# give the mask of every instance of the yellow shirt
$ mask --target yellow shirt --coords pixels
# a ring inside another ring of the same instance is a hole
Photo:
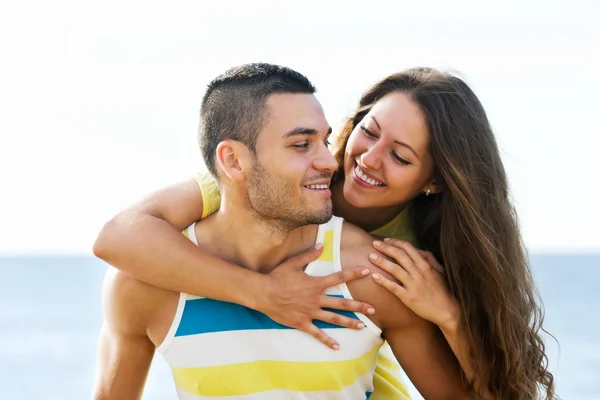
[[[408,387],[404,381],[401,368],[394,355],[390,347],[386,342],[381,348],[378,355],[373,379],[374,391],[368,400],[405,400],[410,399]],[[198,183],[202,192],[203,208],[202,218],[205,218],[218,210],[220,206],[220,197],[216,183],[211,174],[207,171],[202,171],[193,176]],[[414,235],[410,228],[410,212],[408,207],[391,221],[383,227],[379,228],[371,233],[377,236],[386,237],[392,237],[415,244],[416,240]]]

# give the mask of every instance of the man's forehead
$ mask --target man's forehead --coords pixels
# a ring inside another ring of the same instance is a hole
[[[299,127],[313,129],[319,132],[323,130],[325,134],[329,129],[329,124],[328,124],[321,105],[317,98],[313,94],[295,93],[277,93],[269,96],[266,101],[268,118],[265,128],[270,128],[285,131]]]

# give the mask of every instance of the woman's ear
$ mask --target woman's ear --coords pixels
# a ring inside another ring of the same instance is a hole
[[[441,193],[443,191],[443,187],[437,183],[439,181],[435,178],[433,178],[429,183],[424,186],[423,191],[426,195],[435,194]]]

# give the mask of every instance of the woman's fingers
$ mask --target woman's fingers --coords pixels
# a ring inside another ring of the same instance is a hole
[[[371,253],[369,256],[370,261],[375,265],[391,274],[393,276],[404,286],[409,285],[412,279],[409,273],[401,266],[381,256],[374,253]]]
[[[418,250],[419,252],[436,271],[443,275],[445,275],[445,270],[444,266],[440,264],[433,254],[431,252],[422,250]]]
[[[312,336],[319,341],[329,347],[335,350],[339,350],[339,343],[329,336],[322,330],[317,327],[314,323],[307,323],[303,325],[296,328]]]
[[[334,286],[367,276],[370,272],[368,268],[363,268],[359,267],[357,268],[347,269],[336,272],[328,275],[324,277],[317,278],[320,282],[321,291]]]
[[[404,297],[407,292],[407,289],[378,273],[374,273],[372,276],[376,283],[377,283],[385,288],[397,297],[402,301]]]
[[[362,313],[366,315],[375,314],[375,309],[370,304],[350,299],[323,295],[320,301],[319,308],[326,308],[335,310],[339,310],[351,312],[357,312]],[[355,328],[355,326],[334,323],[335,325],[339,325],[344,326],[351,328]],[[313,319],[319,319],[315,315]]]
[[[385,244],[397,247],[403,250],[409,256],[413,263],[413,264],[421,274],[424,273],[428,273],[432,267],[428,261],[418,249],[408,242],[392,238],[384,239]]]
[[[278,268],[288,266],[289,268],[301,270],[308,264],[313,261],[317,260],[322,253],[323,249],[323,245],[321,243],[317,243],[316,245],[310,248],[295,256],[290,258],[280,265]]]
[[[414,247],[411,243],[393,238],[386,238],[384,241],[384,245],[392,246],[403,250],[410,258],[415,266],[421,271],[427,273],[432,269],[442,274],[445,274],[445,269],[436,259],[431,252],[418,249]],[[408,270],[412,273],[410,270],[410,266],[408,266]]]
[[[407,254],[405,250],[396,246],[392,245],[379,241],[374,241],[373,244],[375,248],[384,254],[395,260],[398,265],[399,265],[407,272],[411,275],[417,272],[413,261],[409,255]]]
[[[359,330],[364,328],[365,325],[360,319],[354,318],[330,311],[322,310],[315,318],[319,320],[333,325],[347,327],[351,329],[355,329]]]

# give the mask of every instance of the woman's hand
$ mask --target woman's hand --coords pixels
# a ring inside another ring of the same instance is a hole
[[[373,245],[377,250],[391,258],[394,262],[374,253],[370,255],[370,262],[393,275],[401,284],[394,282],[379,274],[372,274],[373,279],[379,284],[387,289],[399,298],[405,305],[422,318],[431,321],[443,329],[455,326],[459,317],[457,300],[449,292],[444,276],[444,269],[431,253],[415,249],[410,243],[394,239],[385,239],[384,242],[374,241]]]
[[[356,279],[366,277],[370,271],[366,268],[356,268],[342,271],[322,277],[316,277],[305,274],[303,270],[306,265],[319,257],[324,247],[319,244],[314,247],[286,261],[265,276],[266,282],[265,287],[257,288],[261,291],[256,295],[257,302],[252,308],[262,312],[278,323],[300,330],[309,334],[332,349],[339,349],[339,344],[314,324],[313,319],[353,329],[364,329],[364,324],[359,320],[347,317],[325,309],[333,309],[370,314],[375,312],[374,308],[369,304],[353,300],[328,296],[324,293],[327,288]]]

